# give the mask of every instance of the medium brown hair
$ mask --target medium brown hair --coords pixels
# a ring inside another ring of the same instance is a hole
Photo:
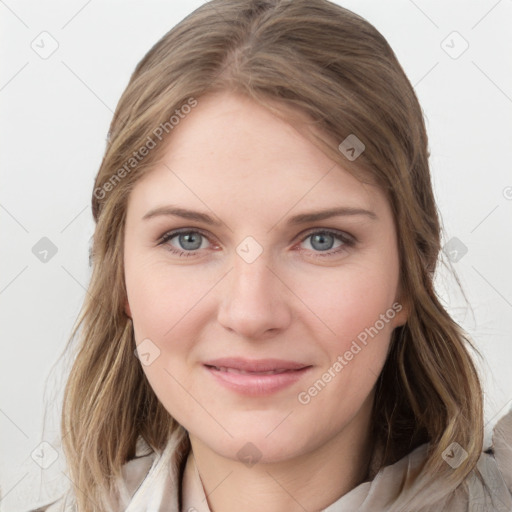
[[[440,250],[441,229],[430,178],[428,142],[422,111],[411,85],[385,38],[368,22],[352,12],[326,0],[212,0],[194,11],[159,40],[138,64],[118,104],[110,128],[106,151],[95,181],[91,207],[96,224],[91,255],[92,273],[87,295],[69,343],[80,332],[73,365],[65,390],[62,418],[63,445],[80,512],[91,509],[91,502],[106,509],[122,465],[133,457],[139,435],[156,451],[162,450],[171,435],[182,428],[163,407],[152,390],[134,353],[135,345],[132,322],[124,310],[126,296],[123,261],[124,230],[129,196],[137,181],[155,166],[165,149],[165,140],[172,135],[170,118],[192,98],[200,104],[203,95],[223,90],[245,94],[290,122],[290,111],[299,112],[310,121],[300,126],[330,157],[350,172],[378,184],[389,199],[398,236],[402,298],[409,308],[408,323],[394,330],[387,360],[377,383],[372,422],[375,446],[381,450],[378,468],[394,463],[422,443],[430,443],[425,471],[458,485],[474,468],[482,450],[483,422],[481,385],[470,353],[471,341],[438,300],[433,282]],[[352,163],[337,148],[352,133],[365,143],[365,151]],[[455,440],[469,455],[457,469],[450,468],[441,454]],[[148,144],[158,126],[167,126],[164,137],[141,160],[126,166],[135,151]]]

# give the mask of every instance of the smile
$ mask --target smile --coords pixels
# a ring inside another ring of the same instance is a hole
[[[216,383],[233,392],[248,396],[261,396],[273,394],[286,388],[299,381],[313,366],[307,366],[299,363],[274,360],[250,361],[239,359],[231,359],[231,363],[216,364],[207,363],[203,366],[213,378]]]
[[[224,372],[233,373],[253,375],[269,375],[288,372],[293,371],[297,371],[295,370],[285,369],[281,369],[265,371],[247,371],[235,368],[223,367],[209,366],[216,370]]]

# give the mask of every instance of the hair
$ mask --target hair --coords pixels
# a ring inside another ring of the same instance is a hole
[[[95,180],[91,209],[96,223],[90,259],[92,271],[87,294],[66,348],[73,351],[74,361],[65,387],[61,424],[63,448],[76,495],[77,510],[107,508],[123,464],[133,458],[139,436],[155,451],[160,452],[173,434],[181,438],[180,450],[188,450],[186,432],[159,402],[134,355],[135,344],[132,320],[125,312],[126,294],[123,260],[124,232],[129,194],[139,179],[154,167],[165,151],[165,142],[172,134],[171,117],[206,94],[220,92],[244,94],[291,123],[295,113],[302,115],[300,127],[325,153],[355,176],[367,178],[383,190],[391,206],[398,238],[401,299],[410,312],[406,324],[394,329],[387,358],[377,382],[372,417],[373,441],[381,454],[376,471],[395,462],[420,445],[429,443],[424,472],[457,487],[475,469],[483,444],[483,402],[481,384],[469,350],[476,347],[443,306],[434,289],[434,277],[441,247],[441,226],[430,179],[428,141],[421,107],[410,83],[387,41],[369,22],[350,11],[326,0],[212,0],[195,10],[160,39],[136,67],[119,102],[110,126],[105,153]],[[353,162],[343,155],[337,146],[353,133],[366,145],[362,154]],[[442,453],[454,440],[464,448],[469,456],[454,470],[443,460]],[[155,145],[143,158],[133,158],[151,139]]]

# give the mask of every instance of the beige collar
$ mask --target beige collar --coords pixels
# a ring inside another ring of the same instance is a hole
[[[192,450],[190,450],[184,471],[182,483],[182,511],[211,512],[207,501],[205,493],[195,461]]]

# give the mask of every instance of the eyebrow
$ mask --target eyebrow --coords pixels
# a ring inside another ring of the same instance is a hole
[[[367,216],[373,220],[377,220],[377,215],[372,211],[360,208],[352,207],[335,207],[337,208],[332,208],[299,214],[290,218],[287,223],[290,225],[294,225],[322,220],[337,216],[353,216],[362,215]]]
[[[219,221],[215,220],[208,214],[200,212],[170,205],[171,206],[162,206],[149,211],[142,218],[142,220],[147,220],[159,216],[171,216],[180,217],[185,219],[198,221],[210,225],[220,227],[222,223]]]
[[[336,207],[326,209],[302,213],[289,218],[287,222],[288,225],[296,225],[323,220],[337,216],[354,216],[361,215],[366,216],[373,220],[377,220],[378,218],[375,212],[361,208],[351,207]],[[215,219],[206,213],[169,205],[156,208],[146,213],[141,220],[147,220],[159,216],[172,216],[200,222],[210,225],[220,227],[223,223]]]

